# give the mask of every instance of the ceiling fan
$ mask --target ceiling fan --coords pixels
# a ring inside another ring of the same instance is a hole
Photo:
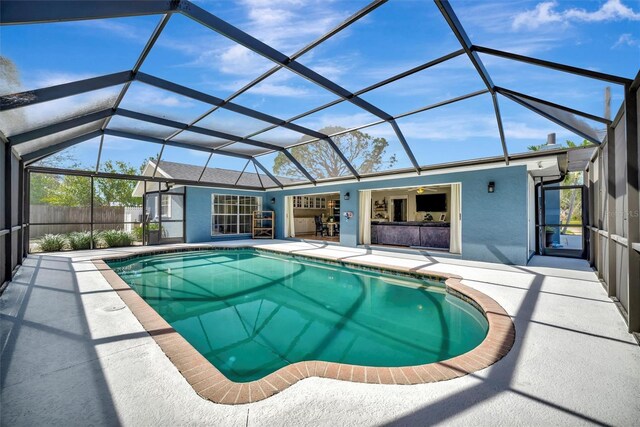
[[[423,194],[426,192],[437,192],[438,190],[437,188],[431,187],[418,187],[416,188],[409,188],[408,191],[413,191],[414,189],[417,193],[418,194]]]

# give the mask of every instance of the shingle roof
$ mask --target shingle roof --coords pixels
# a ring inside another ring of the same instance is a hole
[[[207,167],[200,181],[220,184],[244,186],[262,188],[277,187],[278,185],[266,175],[262,174],[259,176],[254,172],[245,171],[243,174],[241,171],[218,168],[211,168]],[[165,175],[170,178],[196,181],[202,172],[202,166],[198,166],[161,160],[158,167]],[[297,180],[284,177],[276,177],[283,184],[298,182]]]

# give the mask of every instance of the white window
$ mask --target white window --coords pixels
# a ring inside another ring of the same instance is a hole
[[[219,194],[212,194],[212,223],[211,236],[234,234],[250,234],[252,231],[252,216],[254,211],[261,209],[262,203],[262,197],[242,196]]]

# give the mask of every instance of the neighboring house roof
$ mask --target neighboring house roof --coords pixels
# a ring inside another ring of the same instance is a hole
[[[161,160],[158,165],[156,176],[171,179],[197,181],[201,174],[202,174],[201,182],[215,184],[235,185],[242,186],[255,187],[259,189],[279,186],[266,175],[260,173],[260,178],[255,172],[241,171],[218,168],[206,168],[203,175],[202,172],[203,168],[199,166]],[[149,176],[153,175],[156,165],[154,161],[149,161],[141,175]],[[283,184],[287,184],[299,182],[299,180],[283,177],[276,177]],[[144,192],[141,184],[139,183],[134,190],[133,194],[140,197]]]

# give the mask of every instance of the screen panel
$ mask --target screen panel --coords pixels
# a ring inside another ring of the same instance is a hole
[[[210,153],[202,151],[194,150],[166,145],[163,150],[161,158],[156,176],[166,176],[170,178],[197,181],[209,159]]]
[[[530,110],[510,100],[500,97],[500,104],[508,151],[511,154],[528,153],[542,150],[555,149],[571,146],[586,146],[593,145],[589,142],[585,142],[584,138],[566,129]],[[556,142],[555,146],[547,146],[547,136],[555,133]],[[604,134],[604,124],[601,129],[593,129],[599,136]]]
[[[217,153],[213,154],[205,170],[201,180],[204,182],[216,183],[230,185],[235,185],[243,172],[246,172],[253,176],[245,177],[245,185],[258,188],[262,188],[260,181],[254,171],[250,160],[233,157]]]
[[[18,154],[22,155],[36,151],[44,148],[51,147],[55,145],[80,136],[99,130],[104,123],[104,119],[102,119],[66,130],[51,134],[22,143],[18,144],[14,146]]]
[[[0,128],[5,136],[9,137],[28,131],[99,111],[112,108],[123,85],[119,85],[85,93],[26,106],[14,109],[0,111]]]
[[[13,25],[3,26],[0,41],[0,50],[6,62],[13,71],[8,86],[0,84],[1,95],[51,86],[132,69],[159,20],[160,16],[141,16],[135,17],[116,18],[68,22],[44,23],[29,25]]]
[[[229,152],[251,156],[259,155],[271,151],[270,149],[248,144],[237,142],[226,146],[220,149],[220,151],[225,152]]]
[[[47,167],[76,170],[95,171],[97,162],[98,153],[100,146],[101,137],[96,137],[80,143],[33,163],[32,166],[39,167]]]
[[[457,0],[453,5],[456,14],[469,35],[473,44],[525,55],[556,62],[569,64],[586,69],[593,68],[595,60],[599,71],[625,76],[633,78],[638,70],[638,46],[637,42],[640,38],[640,28],[637,24],[638,8],[637,2],[624,1],[572,2],[542,2],[538,0],[525,0],[521,1],[499,0],[488,2],[481,2],[474,0]]]
[[[436,103],[487,88],[466,55],[462,55],[427,69],[401,79],[363,94],[360,97],[394,116]]]
[[[109,123],[107,129],[124,132],[126,132],[137,135],[151,137],[163,140],[167,138],[177,131],[179,129],[145,121],[133,119],[122,116],[114,116]]]
[[[332,80],[353,92],[420,64],[460,49],[460,45],[436,7],[433,3],[419,0],[389,1],[364,18],[354,23],[344,33],[325,42],[300,58],[300,62],[322,75]]]
[[[397,119],[398,124],[419,164],[425,166],[484,158],[504,156],[491,96],[485,94]]]
[[[343,101],[337,104],[308,115],[294,121],[293,123],[324,133],[328,133],[324,129],[333,127],[352,128],[375,122],[380,120],[378,117],[347,101]]]
[[[307,171],[314,179],[319,180],[330,178],[334,178],[353,175],[347,166],[330,144],[323,140],[302,144],[287,149],[291,154]],[[298,168],[288,160],[284,160],[278,167],[287,169],[294,173]]]
[[[126,138],[122,138],[109,135],[105,135],[101,153],[100,162],[98,170],[101,172],[118,173],[129,175],[149,175],[143,172],[148,168],[154,168],[161,149],[163,145],[143,141]],[[152,165],[148,164],[151,160]]]
[[[412,164],[404,148],[390,124],[385,122],[358,130],[348,131],[346,129],[337,127],[328,129],[332,139],[359,174],[363,175],[391,170],[411,168]]]
[[[624,100],[623,86],[606,82],[523,63],[484,54],[479,54],[496,85],[508,89],[601,117],[605,115],[605,91],[608,86],[611,92],[611,111],[616,113]]]
[[[276,64],[187,17],[180,14],[173,14],[141,68],[141,71],[221,98],[225,98]]]
[[[554,118],[592,138],[596,141],[602,142],[606,134],[605,129],[606,131],[605,125],[575,115],[554,107],[523,97],[515,95],[511,95],[517,100]]]
[[[125,109],[142,113],[157,117],[165,118],[188,124],[212,108],[212,105],[182,95],[139,82],[135,81],[131,84],[119,107]]]
[[[306,183],[311,182],[294,166],[293,168],[291,163],[284,153],[280,152],[273,152],[255,157],[263,166],[267,170],[280,181],[283,185],[301,183]],[[264,175],[260,177],[264,179]]]
[[[233,102],[282,119],[286,119],[298,115],[335,99],[336,95],[292,72],[283,68],[235,98]]]
[[[251,138],[253,139],[264,142],[281,147],[286,147],[294,144],[303,142],[310,139],[312,137],[283,127],[276,127],[272,129],[254,136]]]
[[[215,148],[219,146],[230,142],[229,140],[222,138],[215,137],[207,135],[200,133],[188,131],[183,131],[178,134],[174,136],[170,139],[171,141],[184,143],[196,145],[205,147],[210,148]]]
[[[279,184],[277,183],[264,173],[254,162],[253,169],[254,172],[258,175],[259,179],[262,184],[264,188],[275,188],[279,187]],[[279,183],[284,185],[284,183]]]
[[[241,2],[219,2],[211,3],[207,2],[199,3],[200,6],[233,25],[268,44],[286,55],[291,55],[312,41],[325,34],[360,9],[366,6],[369,2],[365,0],[333,0],[329,2],[314,2],[292,1],[268,2],[257,1]]]
[[[215,111],[197,123],[198,126],[231,134],[236,136],[243,137],[273,125],[267,122],[221,108]]]

